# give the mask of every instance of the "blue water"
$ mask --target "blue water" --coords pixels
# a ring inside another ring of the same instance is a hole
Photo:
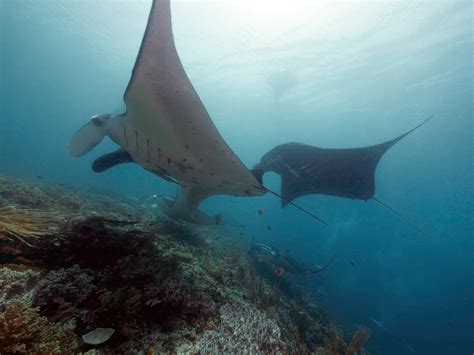
[[[205,210],[249,225],[258,240],[287,249],[307,264],[323,263],[336,254],[336,263],[323,275],[302,282],[334,320],[351,330],[362,324],[375,330],[368,347],[377,354],[471,354],[474,350],[473,128],[473,6],[471,1],[367,2],[256,2],[172,2],[172,13],[176,45],[186,71],[223,137],[249,168],[258,162],[261,156],[277,144],[295,141],[322,147],[353,147],[380,143],[403,133],[434,113],[435,118],[392,148],[381,161],[376,174],[377,196],[417,222],[429,235],[421,234],[373,202],[361,202],[325,196],[304,196],[296,202],[330,222],[326,228],[291,207],[281,210],[279,201],[271,196],[248,198],[213,197],[203,204]],[[89,166],[96,157],[115,148],[111,142],[103,143],[85,158],[71,159],[65,149],[72,134],[94,114],[123,112],[122,95],[128,81],[146,23],[150,1],[66,1],[0,0],[0,169],[12,175],[31,177],[42,175],[49,183],[62,183],[104,193],[119,194],[141,198],[157,193],[174,195],[176,187],[132,165],[119,166],[103,174],[94,174]],[[280,182],[278,175],[266,174],[264,184],[278,191]],[[273,89],[269,82],[278,73],[284,73],[293,80],[280,80]],[[256,215],[259,208],[266,210],[263,218]]]

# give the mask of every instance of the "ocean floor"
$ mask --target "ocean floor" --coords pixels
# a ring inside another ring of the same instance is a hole
[[[222,225],[201,227],[169,219],[156,209],[143,208],[137,203],[78,191],[66,186],[50,185],[40,180],[22,179],[0,175],[0,354],[79,354],[238,353],[290,353],[341,354],[365,353],[362,347],[370,334],[367,329],[361,329],[354,334],[346,334],[334,324],[320,307],[305,296],[304,292],[283,277],[261,274],[247,254],[251,241]]]

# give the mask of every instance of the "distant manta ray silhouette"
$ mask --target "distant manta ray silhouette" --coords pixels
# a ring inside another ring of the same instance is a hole
[[[145,32],[129,83],[124,94],[126,112],[118,115],[106,114],[93,116],[89,122],[75,133],[69,144],[69,153],[75,157],[82,156],[94,148],[107,135],[122,148],[99,158],[93,165],[94,171],[103,171],[118,164],[134,162],[163,179],[176,183],[180,188],[175,201],[167,205],[166,213],[171,217],[202,223],[213,223],[213,219],[199,212],[197,207],[206,198],[213,195],[256,196],[264,195],[269,190],[261,185],[226,143],[219,133],[186,74],[177,53],[172,32],[170,0],[153,0]],[[320,219],[302,208],[298,208],[315,218]]]
[[[281,71],[274,72],[270,75],[269,75],[266,81],[269,86],[271,87],[275,101],[275,102],[279,103],[280,98],[288,91],[298,84],[298,80],[296,75],[292,71],[288,70],[283,70]]]
[[[367,200],[372,199],[395,214],[403,220],[425,234],[415,223],[375,197],[375,173],[378,163],[384,154],[395,144],[430,120],[432,115],[420,124],[400,136],[381,144],[357,148],[329,149],[316,147],[299,143],[288,143],[277,146],[264,155],[252,171],[261,184],[265,172],[273,171],[281,176],[281,194],[282,208],[298,197],[311,194],[321,194],[353,199]]]

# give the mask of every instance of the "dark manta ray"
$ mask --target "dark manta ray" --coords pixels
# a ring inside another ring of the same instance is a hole
[[[322,194],[354,199],[366,200],[373,199],[388,208],[395,213],[391,208],[375,198],[375,173],[377,165],[384,154],[396,143],[431,119],[431,116],[413,129],[387,142],[371,146],[358,148],[328,149],[297,143],[288,143],[277,146],[264,155],[259,163],[254,167],[253,173],[261,183],[264,172],[274,171],[281,176],[281,182],[282,208],[298,197],[310,194]]]

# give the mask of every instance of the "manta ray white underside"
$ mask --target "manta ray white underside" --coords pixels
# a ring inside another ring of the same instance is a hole
[[[177,53],[173,39],[170,6],[170,0],[153,0],[146,29],[130,81],[124,95],[127,111],[120,115],[103,115],[95,116],[73,136],[69,146],[69,153],[74,156],[80,156],[88,152],[107,135],[130,155],[134,161],[145,169],[181,185],[175,204],[168,211],[170,215],[186,219],[193,219],[198,205],[202,200],[212,195],[256,196],[265,194],[266,191],[221,137],[185,72]]]

